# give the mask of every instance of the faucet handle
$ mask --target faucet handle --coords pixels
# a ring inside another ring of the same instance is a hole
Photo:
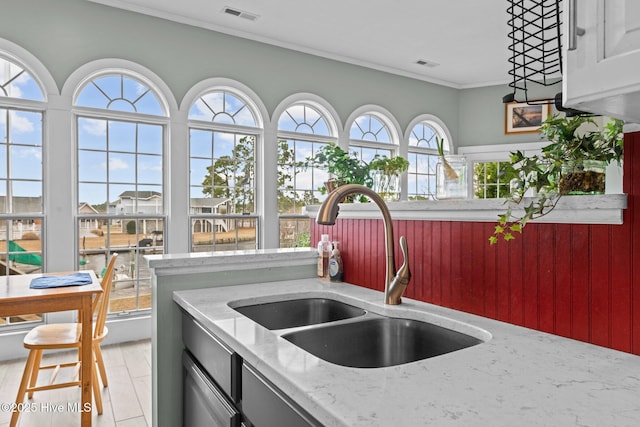
[[[408,247],[405,236],[401,236],[399,242],[401,250],[403,254],[403,263],[394,278],[389,287],[389,291],[386,303],[392,305],[396,305],[401,303],[401,298],[410,281],[411,275],[409,266]]]
[[[409,261],[408,246],[406,238],[402,235],[399,240],[400,248],[402,252],[403,256],[403,263],[396,275],[396,277],[400,278],[408,284],[411,277],[411,274],[409,266]]]

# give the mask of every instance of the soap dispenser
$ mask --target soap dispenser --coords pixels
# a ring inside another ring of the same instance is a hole
[[[329,261],[329,275],[331,281],[338,282],[342,281],[343,275],[343,264],[340,253],[338,247],[338,242],[333,242],[333,249],[331,257]]]
[[[329,279],[329,261],[331,256],[332,250],[331,243],[329,240],[329,234],[322,234],[321,239],[318,244],[318,265],[317,272],[318,276],[325,279]]]

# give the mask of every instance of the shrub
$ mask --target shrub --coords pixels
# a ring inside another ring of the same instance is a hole
[[[135,234],[136,232],[136,221],[130,220],[132,221],[127,222],[126,226],[126,230],[127,234]]]

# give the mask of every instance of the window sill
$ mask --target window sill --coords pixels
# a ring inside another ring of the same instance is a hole
[[[445,221],[476,222],[495,222],[505,210],[504,199],[470,199],[463,200],[416,201],[412,202],[390,202],[388,205],[393,219]],[[623,224],[623,212],[627,207],[627,194],[606,194],[600,195],[566,196],[562,197],[553,211],[547,215],[534,221],[540,223],[606,224]],[[376,205],[372,203],[356,203],[352,204],[340,204],[340,218],[382,218]],[[307,215],[312,218],[316,217],[319,205],[307,206]],[[514,209],[514,216],[523,213],[522,209]]]

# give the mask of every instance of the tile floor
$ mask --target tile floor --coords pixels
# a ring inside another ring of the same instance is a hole
[[[103,414],[99,415],[93,410],[93,427],[151,427],[151,343],[148,339],[140,341],[103,346],[103,351],[109,384],[107,388],[102,388],[103,406]],[[53,427],[80,426],[80,414],[72,409],[75,404],[80,401],[80,388],[66,388],[35,393],[33,399],[26,400],[35,411],[21,414],[18,427]],[[11,415],[5,405],[14,403],[24,366],[25,360],[15,360],[0,363],[0,423],[0,427],[8,427]],[[57,353],[45,357],[50,361],[64,358],[68,359],[72,355],[68,353]],[[46,380],[48,374],[44,372],[40,377]],[[61,378],[70,373],[60,372]]]

